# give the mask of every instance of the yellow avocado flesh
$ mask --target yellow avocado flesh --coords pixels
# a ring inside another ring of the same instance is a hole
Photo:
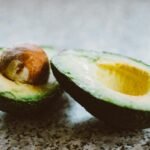
[[[58,83],[52,79],[46,84],[37,86],[28,84],[25,84],[17,82],[12,81],[5,77],[1,74],[0,75],[0,95],[6,94],[5,95],[5,97],[16,100],[27,101],[37,101],[42,98],[43,98],[47,95],[49,95],[55,92],[58,87]]]
[[[150,72],[144,70],[135,66],[130,65],[132,64],[128,64],[125,62],[108,62],[98,61],[97,63],[98,69],[97,74],[100,82],[105,86],[115,91],[119,92],[123,94],[134,96],[141,96],[147,94],[150,90]]]

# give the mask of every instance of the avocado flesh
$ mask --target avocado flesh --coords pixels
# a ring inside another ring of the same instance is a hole
[[[91,113],[102,120],[116,127],[123,128],[144,128],[150,126],[150,101],[149,103],[150,95],[150,67],[143,63],[134,59],[116,54],[108,53],[101,53],[97,51],[73,50],[67,50],[69,51],[64,51],[57,56],[52,59],[52,68],[55,76],[58,81],[63,88],[83,106]]]
[[[30,103],[30,102],[34,102],[38,101],[43,98],[49,95],[53,94],[54,91],[58,89],[58,85],[57,82],[53,81],[54,82],[50,82],[44,85],[41,85],[37,86],[28,84],[18,83],[12,81],[8,79],[1,74],[0,75],[0,79],[1,83],[0,94],[2,96],[4,96],[15,101],[24,101]]]
[[[34,85],[17,82],[15,82],[7,78],[1,74],[0,75],[0,110],[1,110],[12,113],[22,113],[20,114],[35,112],[40,112],[41,109],[46,109],[46,107],[50,107],[51,104],[54,103],[60,94],[60,88],[58,83],[54,77],[52,72],[50,72],[50,75],[48,83],[41,85]],[[44,50],[47,53],[49,60],[57,53],[55,49],[47,47],[45,47]],[[0,52],[2,52],[3,48],[0,49],[1,50]]]

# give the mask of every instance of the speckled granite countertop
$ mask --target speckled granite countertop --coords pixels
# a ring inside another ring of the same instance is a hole
[[[47,114],[47,116],[41,116],[34,119],[17,118],[7,114],[1,113],[0,122],[0,150],[17,150],[21,149],[26,150],[126,150],[130,149],[137,150],[150,150],[150,129],[139,130],[131,131],[117,131],[109,127],[100,121],[94,118],[89,114],[78,104],[66,94],[64,94],[57,105],[60,106],[57,112],[56,110],[52,113]]]
[[[140,59],[141,59],[150,64],[150,8],[150,1],[146,0],[78,0],[74,1],[68,0],[28,0],[24,1],[16,0],[0,0],[0,46],[8,46],[16,44],[16,43],[29,42],[48,45],[53,45],[58,48],[73,48],[96,49],[117,52]],[[97,120],[89,114],[77,103],[66,95],[60,99],[58,106],[60,108],[44,116],[34,118],[36,119],[18,118],[2,112],[0,114],[0,150],[82,150],[143,150],[150,150],[150,128],[141,130],[129,131],[117,131],[109,127],[102,122]]]

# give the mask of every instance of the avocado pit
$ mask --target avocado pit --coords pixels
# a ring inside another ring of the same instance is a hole
[[[16,82],[20,82],[30,84],[43,84],[47,82],[49,77],[49,73],[50,67],[48,58],[46,54],[43,49],[35,45],[28,44],[24,44],[11,48],[9,48],[2,52],[0,62],[0,72],[7,78]]]

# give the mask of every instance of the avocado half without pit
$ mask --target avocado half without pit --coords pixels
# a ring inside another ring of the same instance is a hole
[[[60,84],[69,94],[92,114],[98,118],[104,121],[110,125],[119,128],[130,129],[150,127],[150,66],[147,65],[140,61],[127,57],[116,54],[104,52],[81,50],[63,50],[59,55],[55,56],[52,60],[52,69],[54,74],[56,78]]]
[[[0,52],[0,110],[16,114],[18,115],[23,114],[29,114],[31,115],[35,113],[41,113],[46,110],[51,109],[51,105],[55,103],[59,96],[60,96],[61,92],[60,88],[51,71],[50,65],[50,61],[53,56],[56,52],[54,49],[46,47],[42,48],[38,46],[30,44],[22,44],[24,45],[19,45],[15,47],[6,49],[1,47]]]

